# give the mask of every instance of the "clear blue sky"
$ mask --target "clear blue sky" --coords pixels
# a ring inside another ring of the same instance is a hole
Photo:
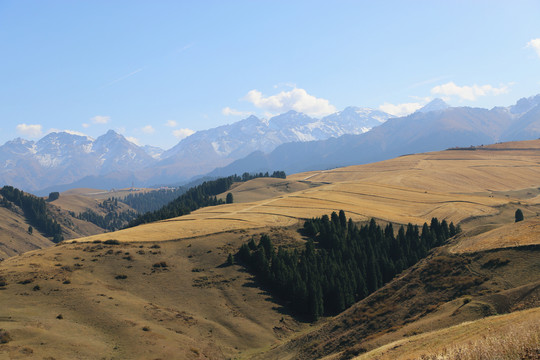
[[[517,99],[540,93],[540,1],[444,1],[440,0],[380,1],[133,1],[18,1],[0,0],[0,144],[19,136],[35,140],[53,129],[77,131],[96,138],[111,128],[141,143],[169,148],[191,132],[238,121],[251,113],[263,117],[293,109],[320,116],[351,105],[384,109],[399,114],[410,112],[435,97],[443,97],[453,106],[490,107],[513,104]]]

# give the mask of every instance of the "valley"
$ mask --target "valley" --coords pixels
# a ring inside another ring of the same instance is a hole
[[[288,175],[287,179],[260,178],[234,185],[229,191],[235,199],[234,203],[202,208],[184,216],[117,231],[66,240],[57,245],[12,256],[0,262],[1,297],[0,326],[10,337],[0,347],[0,353],[9,358],[68,358],[145,359],[376,359],[414,358],[443,351],[451,344],[460,344],[469,339],[480,339],[489,327],[496,335],[517,324],[530,327],[531,319],[539,319],[540,293],[540,217],[540,139],[522,142],[408,155],[376,163]],[[379,224],[422,224],[436,217],[460,225],[463,231],[369,296],[338,315],[309,323],[292,315],[286,304],[269,294],[241,264],[227,264],[228,254],[235,254],[242,244],[265,233],[276,244],[298,249],[307,239],[299,230],[304,220],[341,210],[355,222],[365,223],[373,217]],[[67,211],[90,206],[80,193],[71,198],[60,196],[58,206]],[[525,221],[514,223],[514,211],[522,209]]]

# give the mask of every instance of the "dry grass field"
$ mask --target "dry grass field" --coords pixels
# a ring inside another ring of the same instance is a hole
[[[77,214],[83,212],[88,209],[100,214],[104,213],[103,209],[99,207],[99,204],[105,200],[112,197],[123,197],[131,193],[149,191],[151,190],[140,190],[135,192],[131,192],[128,190],[106,191],[94,189],[87,189],[82,188],[78,189],[74,189],[61,193],[59,198],[51,203],[65,211],[71,211]],[[118,203],[119,211],[134,210],[122,203]]]
[[[475,359],[482,360],[499,359],[503,360],[522,359],[531,354],[530,359],[535,359],[534,355],[540,356],[540,308],[536,308],[515,312],[507,314],[489,317],[474,321],[469,321],[453,326],[439,330],[409,337],[388,344],[355,358],[355,360],[411,359],[432,360]]]
[[[200,209],[189,215],[120,231],[81,238],[45,249],[32,251],[0,262],[0,338],[7,340],[0,345],[0,358],[157,359],[347,359],[361,355],[373,358],[408,358],[436,355],[446,350],[445,345],[460,346],[465,338],[472,340],[494,335],[486,332],[488,326],[496,333],[504,332],[513,323],[540,322],[540,239],[538,235],[540,206],[540,140],[521,145],[500,144],[475,150],[460,150],[405,156],[379,163],[318,172],[291,175],[286,179],[257,179],[232,188],[236,203]],[[290,315],[281,303],[260,288],[254,278],[239,265],[226,265],[227,254],[236,252],[241,244],[268,232],[276,244],[299,244],[303,239],[297,231],[303,220],[341,209],[358,222],[374,217],[383,222],[420,224],[435,217],[461,224],[463,233],[373,294],[336,317],[324,319],[313,325],[301,322]],[[514,210],[523,209],[525,221],[514,224]],[[63,206],[78,206],[76,200]]]
[[[511,222],[516,208],[527,208],[527,216],[540,214],[540,199],[537,195],[540,184],[540,141],[532,141],[527,146],[527,150],[489,150],[488,146],[480,150],[455,150],[406,156],[378,163],[289,176],[287,181],[276,179],[256,179],[238,186],[231,191],[239,199],[238,203],[200,209],[189,215],[114,233],[94,236],[79,241],[88,241],[114,239],[121,241],[160,241],[196,237],[233,230],[261,228],[269,226],[290,226],[304,219],[343,209],[348,216],[360,222],[373,218],[389,222],[422,224],[433,217],[444,218],[455,223],[480,218],[483,223],[487,216],[497,220],[495,225]],[[534,192],[536,197],[524,197],[515,190]],[[495,218],[504,211],[506,218]],[[534,145],[537,150],[529,150]]]
[[[228,255],[253,234],[229,233],[209,237],[192,242],[188,240],[154,243],[124,243],[113,245],[100,243],[68,244],[31,252],[5,260],[0,265],[0,277],[6,284],[0,287],[0,327],[6,331],[11,339],[8,344],[0,344],[0,357],[19,358],[93,359],[97,358],[118,359],[222,359],[270,345],[309,325],[299,323],[286,313],[274,299],[255,285],[252,277],[239,266],[224,266]],[[276,229],[274,234],[287,238],[288,232]]]
[[[25,221],[24,216],[21,215],[0,207],[0,260],[28,251],[51,246],[54,245],[50,240],[44,237],[37,231],[35,231],[31,234],[28,233],[29,224]]]

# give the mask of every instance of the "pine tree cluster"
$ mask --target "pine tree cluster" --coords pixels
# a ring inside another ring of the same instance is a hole
[[[157,210],[145,213],[129,222],[128,227],[131,227],[143,224],[189,214],[190,212],[203,207],[219,205],[226,203],[215,196],[229,190],[233,183],[245,181],[260,177],[272,177],[285,178],[286,174],[282,171],[276,171],[273,173],[257,173],[253,174],[245,173],[241,176],[235,175],[210,181],[206,181],[199,185],[190,188],[179,196],[164,206]],[[144,199],[145,194],[141,194],[138,199]],[[124,202],[129,205],[129,200]]]
[[[436,218],[432,219],[430,225],[424,224],[421,231],[417,225],[401,226],[395,236],[392,224],[381,227],[373,219],[366,225],[359,227],[340,210],[339,215],[335,213],[306,221],[304,225],[304,232],[309,238],[303,251],[290,251],[280,247],[276,252],[270,238],[266,235],[262,235],[257,245],[253,239],[248,244],[243,244],[238,253],[239,260],[248,267],[267,288],[278,297],[289,303],[294,313],[311,320],[315,320],[323,315],[333,315],[341,312],[353,304],[369,295],[391,280],[394,276],[426,256],[429,250],[438,246],[461,230],[451,222],[449,226],[445,220],[439,222]]]
[[[126,211],[122,211],[116,198],[109,198],[98,204],[106,213],[105,215],[101,215],[91,209],[87,209],[83,212],[76,215],[72,212],[71,215],[78,218],[92,223],[106,230],[114,231],[122,228],[132,220],[137,217],[137,213],[130,210]]]

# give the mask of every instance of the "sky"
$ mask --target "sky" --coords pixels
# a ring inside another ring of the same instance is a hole
[[[0,144],[18,137],[36,141],[51,131],[70,131],[96,138],[112,128],[139,145],[150,145],[168,149],[193,132],[236,122],[250,115],[266,118],[291,110],[299,111],[318,118],[351,106],[375,108],[399,116],[411,113],[438,96],[453,106],[493,107],[513,105],[519,98],[540,94],[540,1],[425,0],[391,1],[292,1],[271,0],[235,1],[166,1],[0,0]]]

